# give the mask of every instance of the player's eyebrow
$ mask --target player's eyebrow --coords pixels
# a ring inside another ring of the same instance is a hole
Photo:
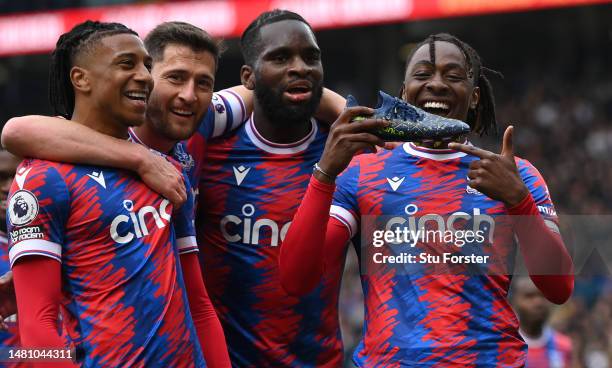
[[[317,47],[311,46],[306,48],[302,51],[316,53],[321,53],[320,49]]]
[[[116,54],[114,58],[115,59],[121,58],[123,57],[136,58],[137,56],[135,53],[131,52],[121,52],[117,54]]]
[[[422,60],[415,62],[414,67],[422,65],[425,66],[433,66],[433,64],[428,60]]]
[[[144,62],[148,62],[151,63],[152,61],[152,57],[147,54],[141,55],[140,54],[133,52],[127,51],[123,51],[125,52],[119,52],[119,53],[115,55],[114,60],[127,57],[133,59],[137,59],[141,57],[143,58]]]
[[[193,73],[188,69],[177,66],[177,67],[169,69],[163,71],[162,75],[167,76],[171,74],[179,74],[183,76],[187,76]],[[197,74],[196,77],[201,78],[207,79],[213,81],[214,81],[214,75],[212,75],[208,73],[200,73],[202,74]]]
[[[281,47],[274,48],[266,51],[265,54],[266,56],[271,55],[279,54],[282,53],[290,53],[291,51],[292,50],[288,47],[284,46],[279,46]]]
[[[451,62],[449,63],[444,65],[443,67],[446,69],[466,69],[466,66],[455,62]]]

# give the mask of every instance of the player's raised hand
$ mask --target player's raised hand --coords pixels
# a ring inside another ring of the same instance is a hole
[[[468,173],[468,185],[493,199],[504,202],[507,206],[511,207],[521,202],[529,192],[526,186],[520,176],[514,159],[513,142],[513,126],[509,126],[504,133],[501,152],[502,153],[498,154],[472,146],[458,143],[450,143],[449,148],[479,157],[481,159],[471,162]]]
[[[4,319],[16,313],[17,313],[17,309],[15,293],[13,281],[12,271],[8,271],[8,272],[1,276],[0,277],[0,329],[5,330],[7,329]]]
[[[140,177],[147,186],[169,200],[173,204],[174,208],[179,208],[187,200],[187,194],[182,174],[175,166],[164,157],[151,152],[145,148],[147,152],[144,154],[137,171]]]
[[[371,116],[375,111],[370,108],[357,106],[345,109],[331,127],[325,147],[324,151],[319,162],[319,167],[327,174],[332,177],[339,175],[348,165],[352,158],[357,152],[364,151],[375,152],[375,146],[385,147],[385,142],[370,132],[382,128],[390,124],[386,121],[381,119],[367,119],[354,122],[350,122],[358,116]]]

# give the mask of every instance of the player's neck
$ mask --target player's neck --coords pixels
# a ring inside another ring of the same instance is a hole
[[[158,133],[154,130],[151,123],[147,122],[146,121],[143,125],[132,128],[136,135],[141,142],[148,147],[160,152],[165,153],[169,153],[173,148],[177,142],[172,140],[167,139]]]
[[[523,333],[529,337],[529,338],[536,339],[542,336],[543,331],[544,327],[542,324],[534,323],[532,324],[525,324],[521,325],[521,329]]]
[[[271,142],[281,144],[287,144],[299,141],[310,133],[312,126],[310,119],[297,123],[291,123],[280,121],[272,121],[257,104],[257,101],[254,102],[253,122],[257,131],[262,137]]]
[[[96,109],[88,106],[86,107],[77,105],[75,107],[71,120],[88,127],[100,133],[114,137],[124,139],[128,137],[128,127],[124,124],[103,114],[97,113]]]

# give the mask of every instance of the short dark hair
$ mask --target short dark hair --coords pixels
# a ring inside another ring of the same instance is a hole
[[[435,41],[449,42],[457,46],[464,55],[468,72],[468,76],[473,85],[480,87],[480,99],[476,108],[468,110],[468,116],[466,121],[473,131],[481,135],[491,133],[497,134],[497,127],[495,103],[492,86],[486,74],[492,74],[503,78],[502,74],[494,70],[484,67],[480,56],[470,45],[454,36],[447,33],[440,33],[429,36],[415,47],[411,51],[407,58],[406,65],[406,72],[411,60],[417,50],[424,45],[429,45],[430,58],[432,63],[435,64]]]
[[[146,48],[154,62],[162,60],[166,46],[170,44],[185,46],[196,52],[208,51],[214,56],[216,69],[218,65],[218,60],[223,50],[223,46],[221,41],[214,38],[207,32],[200,28],[188,23],[176,21],[162,23],[155,27],[145,38],[144,43]]]
[[[77,25],[68,32],[61,35],[56,43],[56,47],[51,56],[49,79],[49,96],[51,105],[54,110],[55,114],[70,119],[72,115],[75,105],[75,96],[74,91],[70,77],[70,70],[74,65],[76,58],[84,53],[91,51],[96,43],[103,38],[119,34],[130,34],[138,36],[137,33],[124,25],[119,23],[108,23],[88,20]]]
[[[240,42],[241,51],[246,64],[250,66],[253,66],[261,51],[261,46],[260,30],[263,26],[285,20],[294,20],[299,21],[307,25],[312,32],[312,27],[303,17],[296,13],[287,10],[275,9],[274,10],[265,12],[261,14],[252,22],[249,25],[242,34]]]

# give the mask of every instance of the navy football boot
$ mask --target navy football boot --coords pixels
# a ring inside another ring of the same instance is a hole
[[[400,99],[379,91],[379,101],[374,114],[369,118],[380,118],[391,122],[390,126],[379,129],[373,133],[385,141],[421,141],[446,139],[466,134],[470,132],[470,126],[462,121],[443,117],[429,113]],[[349,95],[347,99],[346,107],[360,106],[353,96]],[[362,120],[366,117],[360,117],[354,120]]]

